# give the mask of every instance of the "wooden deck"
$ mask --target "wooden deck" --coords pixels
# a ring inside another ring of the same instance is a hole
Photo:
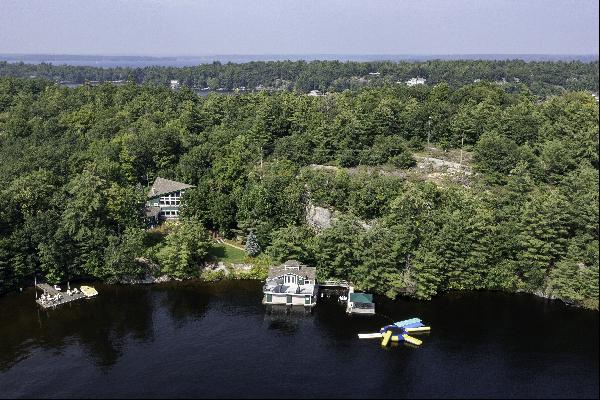
[[[42,290],[46,294],[54,297],[54,296],[58,295],[61,297],[57,300],[42,300],[41,298],[37,298],[35,302],[44,308],[51,308],[65,304],[73,301],[82,299],[87,297],[82,293],[73,293],[69,295],[64,291],[59,291],[50,285],[43,283],[45,284],[36,284],[36,288]]]
[[[346,289],[351,287],[349,283],[347,281],[329,280],[319,284],[320,287],[331,288],[339,287],[342,288],[346,288]]]

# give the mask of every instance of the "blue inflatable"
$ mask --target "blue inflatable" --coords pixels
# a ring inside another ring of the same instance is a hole
[[[421,319],[417,318],[412,318],[410,319],[409,319],[397,322],[394,325],[401,328],[412,328],[425,326],[422,323]]]

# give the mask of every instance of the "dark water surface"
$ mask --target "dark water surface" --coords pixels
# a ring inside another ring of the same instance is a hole
[[[446,294],[428,302],[378,300],[378,315],[374,317],[347,317],[339,304],[320,301],[312,313],[267,311],[261,304],[261,283],[236,281],[211,284],[193,282],[147,286],[97,286],[99,297],[48,311],[37,310],[32,289],[0,298],[0,397],[368,397],[599,397],[598,313],[569,307],[557,301],[547,301],[530,295],[478,292]],[[432,333],[418,336],[425,342],[418,348],[402,344],[383,349],[375,340],[357,340],[357,332],[374,332],[385,323],[417,316],[432,326]]]

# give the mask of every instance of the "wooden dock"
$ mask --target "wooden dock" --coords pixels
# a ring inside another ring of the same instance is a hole
[[[356,293],[362,296],[369,296],[364,299],[369,301],[367,302],[354,303],[351,300],[352,295],[355,294],[355,289],[350,282],[343,280],[328,280],[319,284],[319,291],[321,291],[321,298],[326,294],[328,298],[331,295],[338,297],[342,296],[346,296],[346,300],[339,300],[344,302],[346,306],[346,312],[349,314],[375,314],[375,305],[372,301],[372,294]]]
[[[37,298],[35,302],[44,308],[51,308],[65,304],[73,301],[82,299],[87,297],[82,293],[71,293],[69,294],[65,291],[59,291],[50,285],[45,283],[43,284],[35,284],[36,288],[42,290],[45,295],[50,295],[52,299],[46,300],[41,299],[43,298]]]

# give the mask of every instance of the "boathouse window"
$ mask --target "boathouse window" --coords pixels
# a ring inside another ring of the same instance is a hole
[[[267,299],[265,300],[269,303],[272,302],[272,294],[267,294]]]
[[[286,303],[291,304],[292,302],[292,297],[291,295],[287,295],[286,298]]]
[[[311,297],[310,295],[306,295],[305,298],[305,304],[311,304]]]

